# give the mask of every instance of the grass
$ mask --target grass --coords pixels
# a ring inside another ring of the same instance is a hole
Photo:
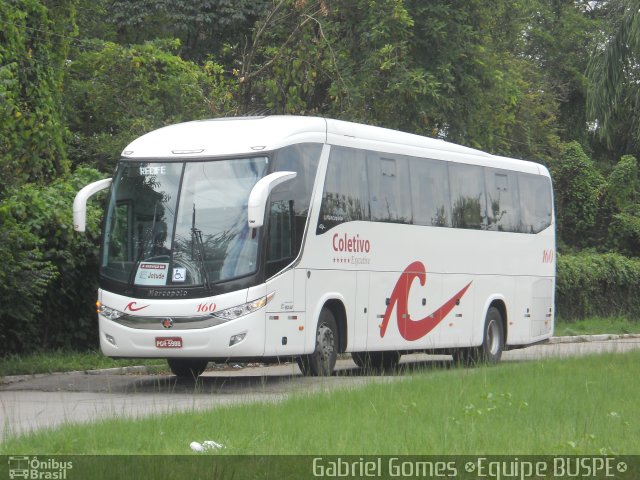
[[[6,439],[0,446],[0,454],[22,455],[37,454],[189,454],[191,441],[213,440],[226,446],[219,454],[350,455],[516,454],[640,454],[640,418],[637,414],[637,400],[640,396],[640,350],[628,353],[596,355],[577,358],[501,364],[497,366],[471,369],[424,368],[412,371],[393,381],[370,384],[364,387],[319,394],[300,394],[276,404],[254,403],[205,411],[159,415],[139,420],[117,418],[90,425],[66,425],[60,428]]]
[[[56,350],[45,352],[39,352],[26,355],[12,355],[0,358],[0,377],[11,375],[24,375],[70,371],[80,371],[138,365],[146,365],[150,367],[166,368],[166,362],[162,360],[141,360],[137,359],[129,360],[113,360],[96,351],[79,352],[67,350]]]
[[[624,317],[593,317],[574,321],[565,321],[562,319],[557,319],[555,325],[555,336],[561,336],[587,335],[600,334],[640,334],[640,322],[631,320]]]

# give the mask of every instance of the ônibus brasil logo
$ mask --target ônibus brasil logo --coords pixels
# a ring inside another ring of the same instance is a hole
[[[406,340],[411,341],[420,339],[431,331],[449,314],[466,292],[472,282],[468,284],[431,314],[419,320],[412,320],[408,310],[408,298],[413,279],[418,278],[422,287],[426,283],[426,271],[422,262],[417,261],[410,264],[400,276],[393,290],[380,327],[380,336],[384,338],[392,312],[395,306],[398,329],[402,337]]]

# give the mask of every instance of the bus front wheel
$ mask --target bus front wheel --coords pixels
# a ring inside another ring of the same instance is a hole
[[[204,372],[208,364],[207,360],[175,358],[171,358],[167,360],[170,369],[173,374],[180,378],[195,379]]]
[[[298,357],[297,361],[300,369],[304,375],[311,376],[330,376],[334,369],[337,359],[338,337],[337,328],[334,316],[331,311],[327,309],[323,309],[320,315],[316,332],[315,348],[313,354]]]

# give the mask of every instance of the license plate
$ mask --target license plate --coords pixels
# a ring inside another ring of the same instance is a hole
[[[182,348],[183,344],[181,337],[155,337],[156,344],[156,348]]]

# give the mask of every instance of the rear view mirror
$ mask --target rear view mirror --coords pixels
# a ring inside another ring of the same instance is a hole
[[[76,196],[73,203],[73,224],[74,230],[81,232],[85,232],[86,226],[86,203],[89,197],[102,190],[108,188],[112,184],[112,179],[105,179],[94,182],[86,186],[79,191]]]
[[[280,184],[296,177],[298,173],[290,171],[281,171],[272,173],[259,180],[254,186],[249,194],[248,207],[248,224],[250,228],[257,228],[263,226],[267,199],[273,188]]]

